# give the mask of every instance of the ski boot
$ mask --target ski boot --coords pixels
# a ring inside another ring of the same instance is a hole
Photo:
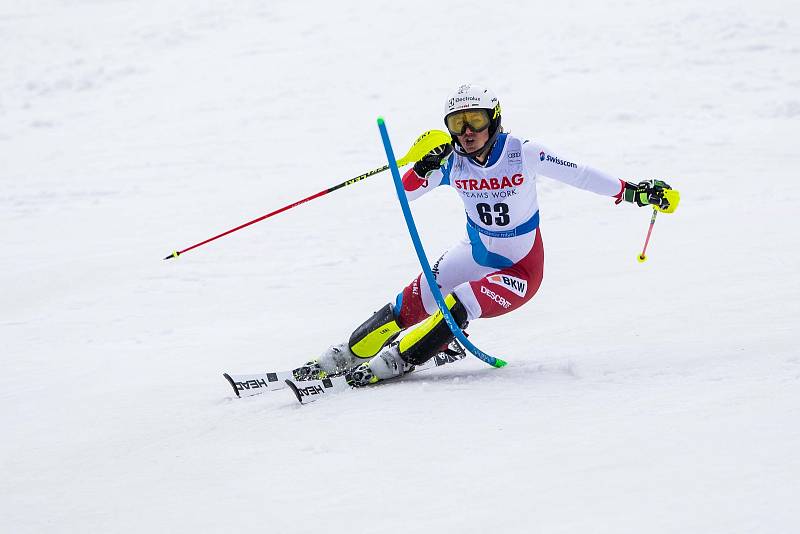
[[[397,377],[413,370],[414,366],[406,362],[401,356],[399,350],[399,343],[392,343],[384,349],[369,361],[361,364],[352,370],[347,375],[347,380],[348,384],[354,387],[361,387],[373,384],[379,381]]]
[[[402,329],[395,318],[394,307],[390,302],[375,313],[352,333],[348,342],[334,345],[325,350],[317,359],[310,361],[293,371],[296,380],[312,380],[341,375],[357,367],[377,354],[380,350],[397,337]]]
[[[354,356],[346,343],[342,343],[328,347],[322,355],[316,359],[308,362],[292,371],[294,377],[296,381],[315,380],[320,380],[332,376],[336,376],[342,374],[354,366]]]
[[[375,383],[379,381],[398,377],[413,370],[416,365],[421,365],[439,353],[453,357],[463,352],[463,348],[457,343],[441,312],[437,312],[410,330],[398,341],[387,346],[368,362],[363,363],[348,373],[348,382],[351,386],[360,387]],[[467,323],[467,311],[454,294],[449,294],[445,301],[458,325],[463,329]]]

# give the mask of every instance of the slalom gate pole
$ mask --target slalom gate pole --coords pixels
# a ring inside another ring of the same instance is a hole
[[[646,251],[657,216],[658,210],[654,208],[646,238],[643,248],[641,253],[637,255],[637,259],[639,263],[643,263],[647,260]]]
[[[453,334],[464,347],[475,356],[490,365],[497,367],[504,367],[508,362],[484,353],[468,340],[461,329],[455,321],[445,303],[438,285],[432,274],[428,260],[420,239],[406,196],[397,164],[396,165],[393,151],[386,127],[384,119],[380,116],[377,121],[383,143],[385,149],[398,198],[405,218],[414,247],[432,294],[448,326]]]
[[[369,171],[312,195],[259,217],[222,233],[181,250],[177,250],[166,256],[164,260],[175,258],[189,251],[256,223],[315,199],[337,190],[361,181],[376,174],[380,173],[390,168],[388,164]],[[434,148],[451,141],[450,135],[445,132],[437,130],[429,130],[418,137],[406,155],[394,164],[399,167],[417,161]]]

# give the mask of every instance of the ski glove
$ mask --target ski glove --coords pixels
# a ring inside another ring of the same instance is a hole
[[[452,145],[448,143],[439,146],[433,149],[414,164],[413,169],[416,174],[421,178],[426,178],[429,173],[440,168],[443,163],[450,155],[453,151]]]
[[[660,180],[647,180],[634,184],[627,182],[623,182],[623,189],[616,201],[616,205],[624,201],[635,203],[641,207],[651,205],[663,211],[671,212],[669,198],[665,194],[665,190],[672,190],[671,186],[665,182]]]

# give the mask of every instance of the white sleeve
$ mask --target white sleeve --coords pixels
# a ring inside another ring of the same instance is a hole
[[[586,165],[577,164],[550,150],[546,147],[538,143],[526,141],[523,145],[523,152],[527,167],[534,172],[584,190],[607,196],[615,196],[620,193],[622,186],[621,180]]]

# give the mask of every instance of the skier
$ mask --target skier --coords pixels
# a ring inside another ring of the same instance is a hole
[[[524,140],[504,132],[501,126],[501,106],[493,91],[477,85],[467,84],[459,87],[445,102],[444,120],[453,142],[437,147],[416,163],[402,178],[408,200],[415,200],[434,188],[447,185],[455,189],[463,201],[467,217],[466,236],[443,253],[432,269],[451,314],[462,329],[471,321],[503,315],[521,307],[535,295],[542,281],[544,256],[535,181],[542,175],[597,194],[615,198],[617,204],[624,201],[667,209],[670,203],[662,192],[671,186],[658,180],[629,183],[561,156],[539,143]],[[318,358],[295,370],[295,376],[301,379],[312,379],[349,372],[351,385],[360,386],[399,376],[444,350],[463,352],[438,309],[424,276],[420,274],[391,301],[354,330],[348,341],[331,346]]]

